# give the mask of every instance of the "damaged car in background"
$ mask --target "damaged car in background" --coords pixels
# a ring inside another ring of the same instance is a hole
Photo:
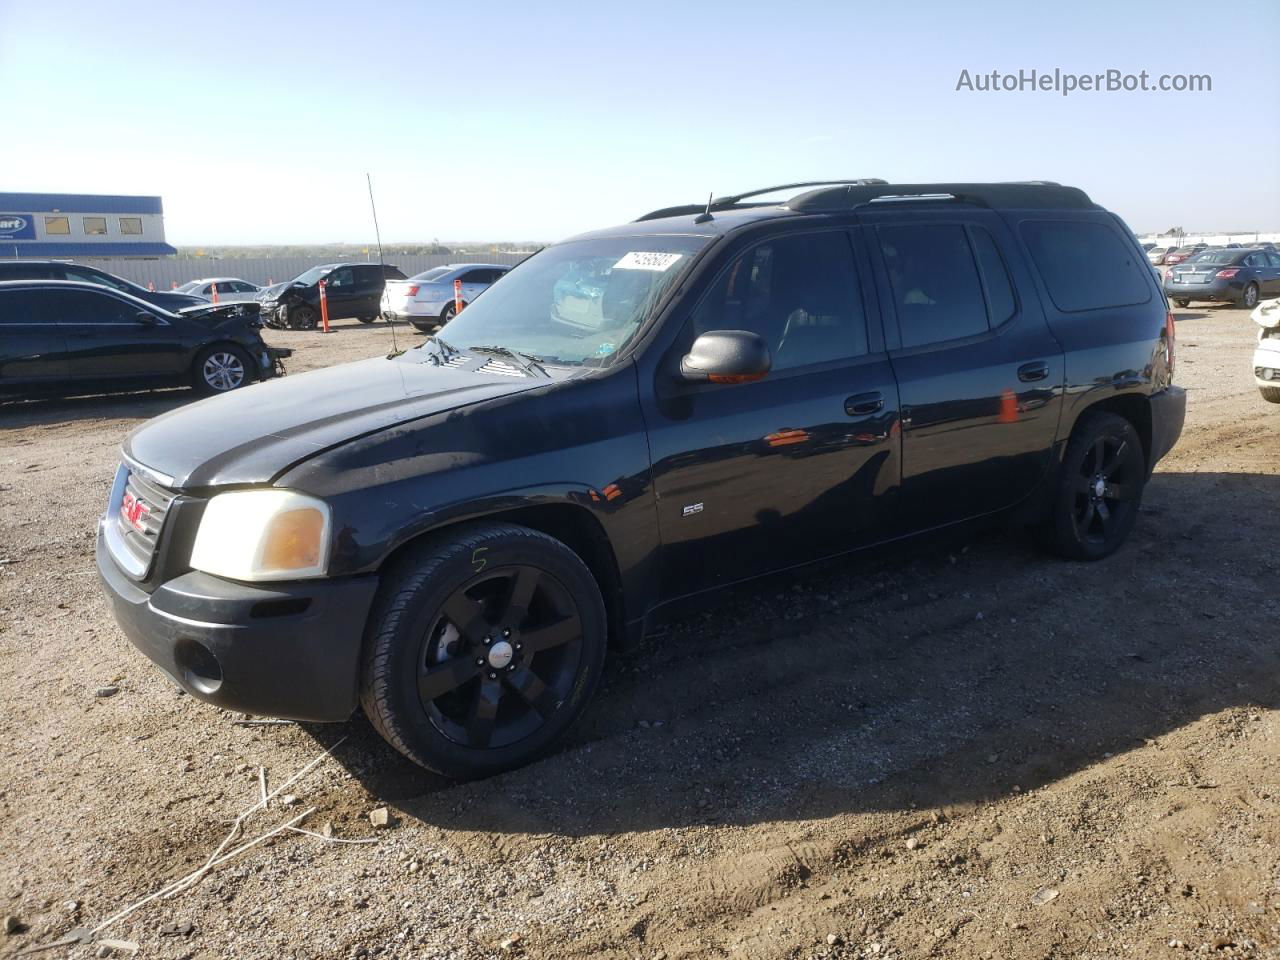
[[[220,394],[284,374],[283,360],[292,351],[269,347],[262,339],[256,303],[202,304],[172,312],[131,295],[91,283],[52,280],[0,281],[0,393],[23,396],[80,394],[188,385],[203,394]]]

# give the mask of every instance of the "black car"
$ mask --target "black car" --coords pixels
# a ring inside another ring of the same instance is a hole
[[[1186,307],[1192,301],[1231,302],[1252,310],[1260,299],[1280,296],[1280,255],[1262,248],[1224,248],[1219,250],[1208,250],[1185,262],[1165,270],[1163,287],[1167,296],[1180,307]]]
[[[217,306],[207,303],[175,313],[97,284],[62,281],[0,281],[0,393],[24,396],[87,393],[189,384],[205,394],[225,393],[284,372],[279,360],[290,352],[269,348],[262,340],[255,304]]]
[[[334,263],[311,268],[291,281],[267,287],[259,298],[263,322],[272,327],[294,329],[313,329],[321,322],[320,281],[324,280],[328,317],[331,321],[346,318],[356,318],[365,323],[373,323],[381,312],[380,304],[385,281],[407,279],[395,265],[373,263]]]
[[[422,765],[458,778],[486,775],[526,762],[551,747],[585,706],[600,678],[608,642],[634,640],[714,589],[975,519],[1026,521],[1051,550],[1075,560],[1099,560],[1119,548],[1136,521],[1145,482],[1182,431],[1186,394],[1173,384],[1173,317],[1132,232],[1078,189],[1043,183],[921,184],[847,181],[812,187],[781,205],[739,196],[663,211],[542,249],[414,350],[317,371],[161,416],[130,434],[97,539],[97,564],[118,621],[139,649],[193,696],[239,711],[317,721],[345,721],[358,705],[395,748]],[[591,275],[591,290],[560,280]]]
[[[170,311],[207,304],[207,298],[169,291],[151,291],[138,284],[94,267],[73,263],[48,260],[11,260],[0,262],[0,281],[15,280],[60,280],[98,284],[135,297]]]

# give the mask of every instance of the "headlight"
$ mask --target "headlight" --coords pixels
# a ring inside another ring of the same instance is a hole
[[[190,562],[194,569],[230,579],[252,581],[299,579],[324,576],[327,568],[330,521],[330,508],[321,500],[288,490],[264,489],[229,492],[215,495],[205,508],[195,540]]]

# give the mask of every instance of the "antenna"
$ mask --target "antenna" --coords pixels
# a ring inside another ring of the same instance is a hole
[[[699,224],[711,221],[714,219],[711,213],[711,209],[714,192],[709,193],[707,204],[704,212],[694,219],[694,223]]]
[[[366,171],[366,177],[373,221],[375,229],[375,235],[378,251],[380,272],[384,285],[386,281],[383,250],[380,238],[380,231],[376,211],[376,205],[372,188],[371,175]],[[391,330],[393,342],[393,356],[399,353],[394,320],[389,318],[388,324]]]

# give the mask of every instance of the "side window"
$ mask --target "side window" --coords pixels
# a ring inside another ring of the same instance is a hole
[[[361,266],[353,268],[354,278],[354,282],[358,285],[364,287],[375,287],[383,282],[382,270],[377,266]]]
[[[774,371],[859,356],[868,353],[867,327],[849,239],[842,231],[783,236],[761,243],[735,258],[695,310],[691,320],[694,336],[713,330],[730,329],[748,330],[759,334],[769,347]]]
[[[233,291],[239,293],[252,293],[256,291],[256,288],[247,282],[239,281],[233,281],[230,285]]]
[[[349,287],[354,284],[354,276],[352,268],[348,267],[333,270],[326,278],[326,286],[330,288]]]
[[[1270,266],[1275,267],[1280,267],[1280,254],[1269,251],[1267,255],[1269,260]]]
[[[42,293],[26,290],[0,291],[0,328],[8,325],[31,324],[49,322],[46,310],[42,309]]]
[[[1052,300],[1060,311],[1071,312],[1148,303],[1152,296],[1149,277],[1150,269],[1145,262],[1140,266],[1129,246],[1107,224],[1085,221],[1069,221],[1033,220],[1022,223],[1021,232]]]
[[[82,269],[72,264],[64,268],[65,279],[72,281],[80,281],[109,287],[119,290],[125,289],[122,283],[107,275]]]
[[[468,271],[462,275],[461,279],[464,284],[488,284],[490,271],[482,269],[476,269]]]
[[[1244,261],[1244,265],[1251,267],[1262,267],[1266,266],[1266,261],[1262,253],[1254,253],[1246,257]]]
[[[50,290],[50,312],[60,324],[93,325],[132,325],[138,323],[137,314],[142,310],[140,306],[126,302],[106,293],[96,293],[85,290]]]
[[[981,334],[989,329],[988,313],[973,254],[963,225],[934,223],[881,226],[876,230],[892,289],[903,347],[912,347]]]
[[[997,327],[1012,317],[1016,310],[1016,302],[1007,267],[994,239],[986,229],[973,225],[969,229],[986,293],[990,327]]]

